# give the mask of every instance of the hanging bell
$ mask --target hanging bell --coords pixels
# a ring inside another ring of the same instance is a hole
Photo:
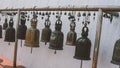
[[[9,25],[10,26],[6,29],[5,34],[5,40],[3,41],[11,42],[15,42],[15,29],[13,27],[14,21],[13,23],[13,18],[10,18]]]
[[[5,18],[5,21],[3,25],[3,30],[6,30],[7,26],[8,28],[7,18]]]
[[[0,25],[0,38],[2,38],[2,25]]]
[[[17,38],[20,39],[21,39],[21,48],[22,46],[22,40],[25,40],[25,38],[27,27],[25,24],[26,20],[24,13],[24,11],[22,15],[21,13],[21,20],[19,21],[21,21],[19,26],[18,27],[17,34]]]
[[[39,30],[36,28],[37,24],[38,19],[37,21],[37,16],[34,12],[33,14],[33,18],[31,20],[31,28],[27,29],[26,34],[25,42],[25,46],[30,47],[31,47],[31,54],[32,52],[32,48],[35,47],[39,47]]]
[[[44,25],[46,26],[44,27],[46,28],[42,29],[42,33],[41,40],[43,43],[44,41],[46,46],[47,42],[51,41],[50,40],[51,33],[51,29],[49,28],[51,24],[50,19],[49,21],[49,16],[47,20],[46,18]]]
[[[50,49],[59,50],[63,50],[63,40],[64,36],[62,32],[61,33],[62,22],[63,21],[61,21],[59,16],[57,16],[58,19],[55,24],[55,31],[52,32],[50,39],[50,43],[49,47]]]
[[[88,27],[84,26],[86,27],[83,27],[82,31],[82,35],[81,33],[82,37],[77,40],[76,43],[75,56],[74,57],[75,59],[84,60],[90,60],[90,55],[91,45],[91,41],[87,38],[88,34]]]
[[[77,35],[75,31],[75,27],[76,25],[74,21],[75,20],[72,20],[70,26],[70,30],[67,35],[66,45],[73,45],[73,47],[76,43],[76,39]]]
[[[79,18],[81,15],[81,13],[79,11],[77,15]]]
[[[120,39],[116,41],[114,48],[112,59],[111,63],[118,65],[120,65]]]

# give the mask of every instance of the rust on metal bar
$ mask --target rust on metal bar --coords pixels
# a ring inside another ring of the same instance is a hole
[[[94,7],[87,6],[89,7],[80,7],[72,8],[68,8],[62,7],[64,8],[48,8],[50,7],[44,8],[14,8],[8,9],[10,8],[4,9],[0,9],[0,11],[17,11],[19,9],[21,11],[98,11],[98,9],[102,9],[104,11],[117,12],[119,12],[120,10],[120,6],[112,6],[114,7],[108,6],[109,7],[105,6],[106,7],[102,6],[104,7],[98,7],[92,6]]]

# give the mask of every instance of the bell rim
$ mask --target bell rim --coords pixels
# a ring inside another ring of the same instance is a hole
[[[32,44],[32,46],[28,44],[24,44],[24,46],[29,47],[37,47],[35,48],[40,47],[39,45],[35,45],[33,46]]]
[[[51,49],[58,50],[63,50],[63,48],[56,48],[50,46],[47,48]]]
[[[119,62],[112,60],[111,63],[116,65],[120,65],[120,62]]]
[[[82,58],[81,58],[74,56],[73,58],[80,60],[91,60],[91,58],[86,59]]]
[[[77,46],[74,44],[70,43],[66,43],[67,46]]]

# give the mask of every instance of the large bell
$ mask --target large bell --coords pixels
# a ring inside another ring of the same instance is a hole
[[[70,24],[70,30],[67,34],[67,36],[66,45],[70,45],[74,46],[76,43],[76,39],[77,35],[75,31],[75,27],[76,25],[74,21],[76,20],[74,19],[73,19]]]
[[[49,21],[49,16],[47,20],[46,18],[44,25],[45,23],[45,27],[46,28],[42,29],[41,41],[44,42],[45,42],[45,46],[47,42],[51,41],[50,40],[51,33],[51,29],[49,28],[51,24],[50,19]]]
[[[15,42],[15,29],[13,27],[14,21],[13,23],[13,18],[10,18],[9,25],[10,26],[6,29],[5,34],[5,40],[3,41],[11,42]]]
[[[4,30],[8,27],[7,18],[5,18],[5,23],[4,21],[3,28]]]
[[[120,39],[116,41],[114,48],[112,59],[111,63],[118,65],[120,65]]]
[[[28,30],[27,28],[25,41],[25,46],[31,47],[31,54],[32,52],[32,48],[35,47],[39,47],[39,30],[36,28],[37,24],[37,20],[38,22],[36,14],[34,12],[33,17],[31,20],[31,26]]]
[[[74,58],[81,60],[90,60],[90,55],[91,45],[91,41],[87,38],[88,34],[88,27],[84,26],[86,27],[83,27],[81,36],[82,35],[82,37],[81,37],[76,41],[76,45],[75,54]]]
[[[60,17],[58,15],[58,19],[55,24],[55,31],[52,32],[50,39],[50,43],[49,47],[50,49],[59,50],[63,50],[63,40],[64,36],[62,32],[61,33],[62,21],[61,22]]]
[[[2,38],[2,26],[0,24],[0,38]]]
[[[26,23],[26,19],[24,15],[21,15],[21,19],[20,24],[18,27],[17,38],[23,40],[25,40],[25,38],[27,27],[25,24]]]

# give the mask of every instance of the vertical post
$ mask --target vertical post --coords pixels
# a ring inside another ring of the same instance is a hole
[[[92,68],[97,68],[98,54],[99,52],[100,40],[101,35],[102,23],[103,12],[102,9],[99,9],[98,12],[98,17],[96,29],[96,35],[94,47],[93,60],[92,64]]]
[[[18,68],[16,67],[17,65],[16,66],[17,58],[17,49],[18,45],[17,47],[18,41],[17,36],[17,32],[19,21],[20,15],[20,11],[19,8],[17,14],[18,12],[18,16],[16,26],[15,39],[15,40],[14,53],[13,64],[13,68]]]
[[[81,61],[80,68],[82,68],[82,59]]]

